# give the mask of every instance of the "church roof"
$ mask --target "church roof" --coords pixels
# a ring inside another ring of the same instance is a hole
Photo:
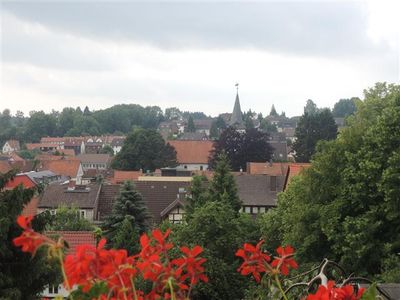
[[[241,110],[239,98],[238,93],[237,93],[235,102],[234,107],[230,120],[230,125],[235,125],[242,124],[243,122],[243,118]]]

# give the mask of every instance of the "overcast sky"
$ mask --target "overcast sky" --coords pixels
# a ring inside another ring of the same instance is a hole
[[[201,111],[213,115],[232,111],[235,97],[235,82],[240,84],[239,91],[242,109],[250,109],[267,114],[273,103],[278,111],[285,111],[288,116],[301,115],[307,99],[312,99],[320,107],[330,107],[341,98],[362,97],[363,90],[378,81],[400,83],[400,1],[266,1],[250,2],[210,1],[204,2],[182,1],[168,2],[42,1],[1,1],[1,48],[0,109],[10,108],[13,114],[19,109],[27,113],[32,110],[59,110],[65,107],[87,106],[91,109],[99,109],[122,103],[137,103],[143,105],[157,105],[164,109],[175,105],[182,110]]]

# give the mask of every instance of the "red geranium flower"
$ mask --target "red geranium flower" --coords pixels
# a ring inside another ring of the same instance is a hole
[[[22,247],[22,252],[30,252],[34,256],[38,248],[45,244],[50,245],[55,245],[55,242],[39,233],[33,231],[31,227],[31,222],[34,216],[18,216],[17,220],[17,224],[24,230],[21,235],[13,239],[14,246]]]
[[[298,268],[298,264],[296,262],[293,258],[294,253],[294,249],[290,246],[283,247],[279,246],[276,250],[279,256],[278,257],[274,257],[274,259],[271,264],[271,266],[281,271],[282,274],[286,276],[289,272],[289,267],[296,269]]]
[[[326,287],[322,285],[319,286],[317,291],[315,294],[311,294],[307,296],[307,300],[360,300],[365,290],[364,288],[360,288],[356,294],[354,293],[354,289],[352,285],[348,285],[341,287],[335,287],[335,281],[329,281]]]
[[[262,239],[255,247],[251,244],[245,243],[243,249],[239,249],[236,253],[236,256],[242,257],[244,261],[238,270],[242,275],[247,275],[251,273],[258,283],[260,280],[260,274],[271,270],[268,263],[271,259],[270,256],[265,253],[261,250],[261,246],[264,241]]]
[[[182,276],[181,279],[183,281],[189,278],[192,285],[197,283],[200,279],[204,282],[208,282],[208,278],[204,273],[204,268],[202,265],[207,259],[203,258],[196,257],[203,252],[203,248],[197,245],[191,251],[188,247],[184,246],[180,248],[185,257],[176,259],[172,261],[173,264],[179,267],[178,272],[182,272],[183,268],[188,272]]]

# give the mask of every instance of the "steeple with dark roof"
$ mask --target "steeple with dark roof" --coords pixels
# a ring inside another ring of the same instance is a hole
[[[243,118],[241,110],[239,98],[238,93],[238,88],[237,91],[234,107],[230,120],[230,122],[229,122],[231,126],[238,125],[243,125]],[[235,86],[238,87],[238,84]]]

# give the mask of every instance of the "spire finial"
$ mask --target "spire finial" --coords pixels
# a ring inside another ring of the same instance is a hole
[[[235,86],[237,90],[237,94],[238,92],[239,83],[236,83]]]

